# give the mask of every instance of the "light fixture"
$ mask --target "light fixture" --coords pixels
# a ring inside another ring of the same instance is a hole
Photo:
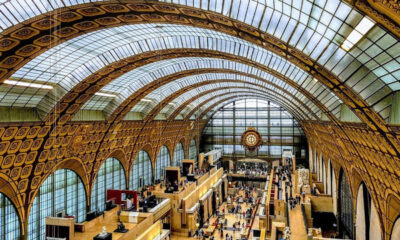
[[[375,22],[366,16],[364,16],[364,17],[348,36],[345,40],[341,46],[341,48],[345,50],[346,51],[348,51],[361,40],[364,35],[375,25]]]
[[[174,105],[175,107],[176,103],[171,102],[167,104]]]
[[[152,102],[152,100],[143,98],[144,99],[139,100],[141,101],[146,102]]]
[[[14,85],[18,86],[29,87],[43,89],[53,89],[53,86],[49,85],[34,83],[25,82],[19,81],[9,80],[5,80],[4,83],[10,85]]]
[[[107,97],[116,97],[116,95],[112,94],[105,93],[101,92],[96,92],[95,95]]]
[[[314,78],[313,77],[314,82],[318,82],[318,79]]]

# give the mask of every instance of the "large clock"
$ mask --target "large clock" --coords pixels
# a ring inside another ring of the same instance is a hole
[[[242,134],[241,141],[242,145],[246,148],[251,151],[258,149],[258,147],[262,145],[262,139],[261,135],[255,128],[251,127],[250,127]]]

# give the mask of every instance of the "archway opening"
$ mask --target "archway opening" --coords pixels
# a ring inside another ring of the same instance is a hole
[[[184,150],[183,145],[179,142],[175,148],[174,152],[173,165],[176,166],[182,166],[182,161],[184,158]]]
[[[5,195],[1,193],[0,194],[0,239],[19,239],[21,235],[21,230],[20,221],[18,217],[18,214],[14,205],[9,198]]]
[[[86,217],[86,191],[81,179],[74,171],[67,169],[60,169],[49,175],[40,188],[31,207],[28,222],[28,239],[37,240],[44,240],[46,232],[45,218],[49,216],[64,215],[74,216],[75,222],[79,223],[85,221]]]
[[[170,166],[170,156],[168,148],[166,146],[162,146],[159,152],[156,160],[155,171],[155,179],[156,181],[164,179],[164,170],[166,166]]]
[[[343,169],[341,169],[339,177],[339,196],[338,200],[339,212],[339,229],[341,237],[346,238],[353,238],[353,227],[354,229],[353,220],[353,206],[352,197],[350,189],[349,183],[344,173]]]
[[[91,211],[95,211],[99,213],[105,211],[106,195],[108,189],[119,189],[121,190],[126,189],[126,180],[124,170],[122,165],[118,159],[113,157],[107,159],[100,168],[93,186],[91,197]]]
[[[130,189],[135,190],[139,190],[137,189],[141,188],[146,185],[150,185],[152,182],[152,167],[151,160],[147,152],[143,150],[141,150],[136,157],[133,164],[132,168],[130,172]]]

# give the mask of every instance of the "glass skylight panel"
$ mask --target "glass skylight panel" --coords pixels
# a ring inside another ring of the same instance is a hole
[[[315,3],[305,0],[300,5],[299,1],[286,2],[278,1],[241,1],[235,4],[229,0],[210,3],[203,0],[201,6],[209,10],[219,12],[227,16],[231,16],[265,30],[286,41],[290,40],[290,44],[302,50],[305,46],[306,51],[311,57],[320,61],[325,58],[327,62],[340,44],[336,40],[340,34],[339,30],[351,26],[350,19],[355,19],[357,14],[347,4],[334,0]],[[122,58],[131,53],[121,51],[123,47],[127,46],[141,37],[152,38],[169,35],[191,35],[195,32],[199,36],[213,36],[214,39],[201,40],[185,36],[181,38],[172,37],[177,41],[170,41],[170,37],[161,41],[149,40],[147,44],[141,39],[141,44],[145,50],[169,47],[167,42],[175,44],[171,47],[182,47],[188,44],[203,44],[202,48],[219,49],[246,56],[259,61],[267,61],[275,69],[282,67],[270,53],[242,40],[208,30],[200,30],[188,27],[178,27],[174,25],[167,31],[165,26],[162,33],[156,32],[147,27],[143,28],[129,26],[130,30],[117,32],[117,28],[113,28],[114,31],[102,30],[89,34],[92,38],[80,36],[76,40],[72,39],[71,43],[87,44],[81,48],[83,55],[76,55],[76,49],[70,51],[64,50],[69,44],[65,43],[60,48],[64,52],[56,51],[59,56],[63,56],[66,62],[64,68],[61,62],[57,62],[59,69],[50,70],[52,74],[42,75],[35,75],[41,77],[45,76],[50,81],[68,79],[69,83],[60,83],[66,91],[83,78],[101,67],[101,63],[94,65],[87,64],[83,69],[76,60],[80,60],[84,63],[89,62],[103,53],[96,51],[109,46],[109,43],[98,43],[94,40],[103,39],[109,39],[113,43],[120,43],[120,48],[113,46],[109,48],[113,50],[104,64],[117,60],[116,55]],[[374,71],[382,77],[386,76],[385,81],[393,89],[397,89],[399,84],[395,81],[396,70],[391,72],[385,69],[375,67]],[[319,56],[330,41],[337,48],[329,48],[331,55]],[[308,42],[297,41],[304,31],[310,32]],[[27,72],[21,71],[19,76],[17,73],[15,77],[30,79]],[[234,42],[251,46],[250,50],[243,47],[237,48]],[[37,66],[46,66],[45,60],[50,59],[47,55]],[[126,37],[132,30],[137,36]],[[227,39],[232,39],[232,42],[221,42]],[[115,39],[124,34],[124,39]],[[190,5],[189,0],[181,3]],[[316,45],[315,49],[311,48],[311,43]],[[346,61],[342,61],[343,65],[346,66]],[[343,67],[334,69],[339,71]],[[47,66],[53,66],[49,62]],[[297,20],[302,23],[297,24]],[[197,45],[191,47],[201,47]],[[293,69],[288,68],[288,72]]]
[[[122,86],[131,85],[123,82],[128,81],[132,81],[132,79],[143,79],[143,78],[142,75],[149,75],[146,69],[152,69],[154,74],[159,73],[159,71],[165,71],[165,69],[168,69],[169,64],[176,64],[172,65],[176,68],[180,65],[179,70],[187,70],[183,67],[189,66],[194,68],[192,69],[198,69],[200,65],[207,68],[214,66],[228,66],[227,63],[231,61],[211,59],[203,58],[205,59],[197,58],[180,58],[178,62],[178,60],[166,60],[160,61],[156,63],[150,64],[132,71],[126,74],[115,80],[110,84],[103,88],[104,91],[111,92],[120,89]],[[142,86],[135,84],[136,89],[126,90],[131,92],[129,93],[121,93],[122,95],[127,97]],[[238,75],[232,75],[228,77],[225,75],[221,75],[221,79],[225,79],[230,78],[236,79]],[[235,63],[230,66],[243,66],[243,64]],[[215,75],[209,75],[212,77],[207,80],[215,78]],[[157,78],[151,78],[147,81],[152,81]],[[158,76],[161,77],[169,74],[163,74]],[[115,86],[115,90],[108,87]],[[279,79],[273,78],[276,81],[280,81]],[[191,82],[196,82],[197,81],[191,80]],[[144,72],[141,76],[140,72]],[[117,82],[122,81],[121,84]],[[189,78],[185,78],[186,81]],[[251,80],[250,78],[245,80]]]
[[[264,26],[264,30],[268,28],[273,29],[273,25],[278,21],[286,21],[286,17],[290,17],[290,21],[296,21],[300,20],[304,25],[310,24],[310,18],[320,21],[326,25],[329,19],[328,14],[334,14],[333,19],[338,19],[343,23],[349,19],[347,16],[351,13],[353,14],[354,10],[351,12],[352,8],[345,3],[334,0],[319,2],[314,3],[306,0],[302,1],[283,2],[281,1],[242,1],[232,2],[232,0],[223,1],[223,7],[221,1],[209,4],[208,1],[201,1],[201,4],[196,4],[191,1],[180,2],[180,4],[185,4],[197,7],[202,7],[208,10],[218,12],[227,16],[231,16],[249,23],[251,19],[255,19],[263,17],[274,18],[274,21],[267,21],[263,20],[263,23],[259,24],[260,20],[254,21],[253,26],[258,27]],[[16,16],[13,14],[7,14],[12,18],[11,22],[18,23],[17,18],[23,19],[22,15],[32,17],[58,7],[63,7],[66,1],[62,2],[55,2],[43,1],[46,7],[43,6],[41,1],[29,1],[25,0],[17,1],[6,1],[7,4],[11,4]],[[337,20],[332,20],[328,26],[333,26],[333,32],[337,31],[338,24]],[[274,34],[279,37],[280,31],[276,32],[274,29]],[[72,2],[65,5],[70,5],[77,4]],[[286,24],[275,24],[278,26],[283,26]],[[300,23],[297,28],[302,27]],[[316,58],[317,54],[311,56]],[[96,0],[92,0],[91,2],[96,2]],[[11,21],[5,18],[5,21]],[[30,6],[26,8],[22,6]],[[285,17],[280,17],[281,14]],[[336,22],[336,25],[331,23]],[[286,33],[286,36],[291,35]],[[327,39],[332,39],[332,36]]]
[[[369,17],[365,16],[364,17],[350,34],[346,39],[341,46],[344,50],[349,51],[353,46],[357,44],[360,39],[375,25],[375,22],[370,19]]]

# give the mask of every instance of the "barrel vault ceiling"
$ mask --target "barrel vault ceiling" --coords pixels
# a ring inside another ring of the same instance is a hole
[[[278,103],[290,111],[299,121],[316,120],[330,121],[339,125],[343,106],[347,106],[362,121],[373,129],[388,133],[387,123],[391,112],[393,95],[400,89],[400,45],[397,28],[376,19],[374,15],[366,14],[368,7],[364,4],[337,0],[319,1],[263,1],[259,0],[167,1],[89,1],[7,0],[0,3],[0,80],[0,106],[5,108],[34,109],[38,114],[39,118],[49,124],[56,122],[62,124],[74,118],[75,114],[83,111],[100,113],[104,119],[110,122],[126,119],[163,120],[208,118],[216,107],[225,104],[220,100],[252,94]],[[354,34],[360,35],[359,40],[352,44],[351,39]],[[365,32],[359,29],[366,21],[369,31]]]

